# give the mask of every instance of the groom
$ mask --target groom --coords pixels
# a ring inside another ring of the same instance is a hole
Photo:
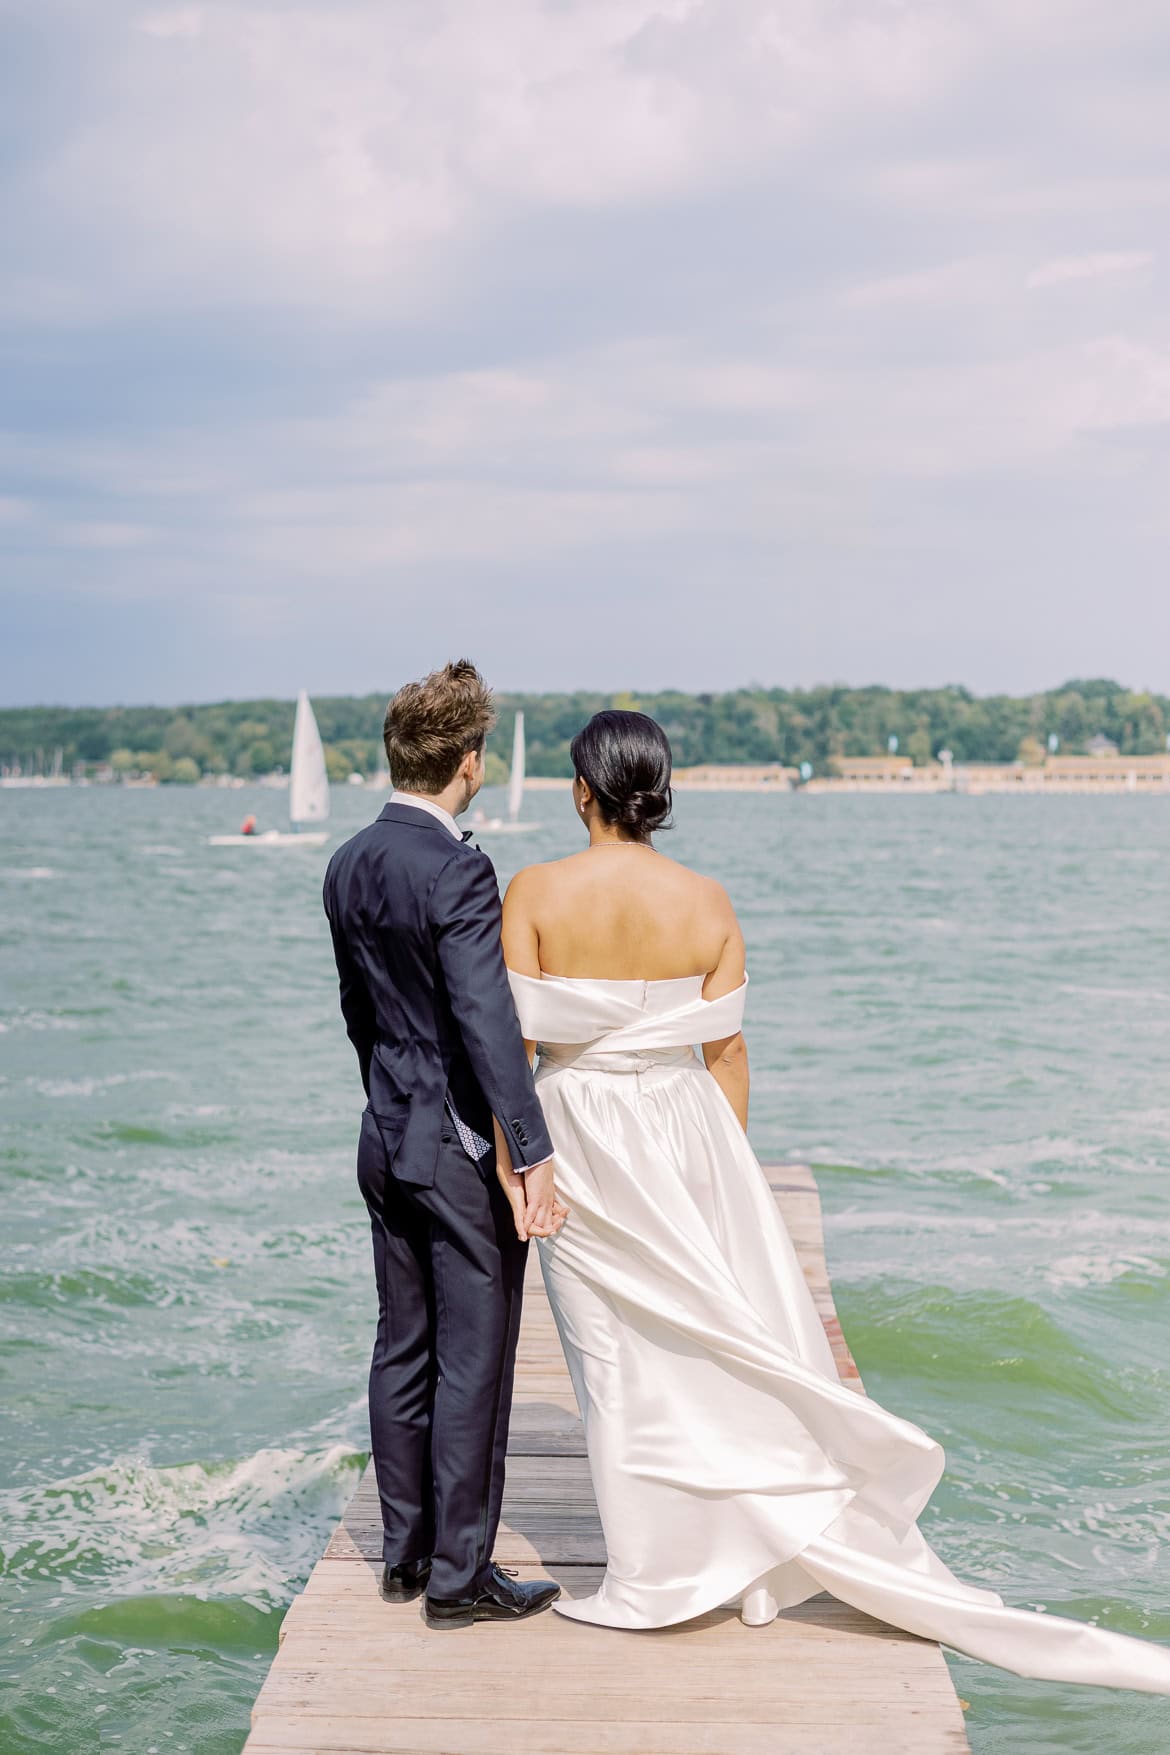
[[[499,1519],[528,1235],[553,1235],[565,1210],[554,1204],[552,1152],[510,993],[500,942],[501,907],[493,864],[455,825],[483,782],[485,737],[495,718],[489,691],[472,663],[460,660],[397,692],[385,713],[385,743],[395,790],[377,820],[342,846],[329,863],[323,891],[340,980],[341,1007],[368,1097],[358,1144],[358,1182],[370,1212],[380,1313],[368,1384],[372,1447],[383,1521],[382,1597],[404,1603],[425,1592],[424,1612],[432,1626],[463,1626],[479,1620],[519,1620],[547,1607],[559,1593],[555,1583],[517,1581],[492,1564],[492,1547]]]

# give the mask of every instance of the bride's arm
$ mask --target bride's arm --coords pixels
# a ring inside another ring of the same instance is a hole
[[[529,907],[532,868],[525,868],[512,878],[504,898],[502,920],[502,940],[505,963],[511,971],[537,979],[541,976],[539,953],[539,933]],[[535,1056],[536,1042],[525,1039],[525,1046],[531,1064]]]
[[[541,975],[539,956],[539,934],[530,906],[533,868],[526,868],[513,877],[504,898],[501,932],[505,963],[512,971],[539,979]],[[525,1219],[528,1235],[556,1235],[569,1211],[554,1188],[554,1159],[527,1173],[524,1179],[527,1200]],[[523,1039],[530,1064],[534,1061],[537,1044],[535,1040]],[[497,1153],[502,1142],[502,1132],[497,1125]],[[504,1189],[513,1198],[511,1189]]]
[[[746,1042],[741,1030],[730,1037],[702,1043],[702,1051],[706,1066],[726,1096],[745,1132],[747,1131],[750,1078]],[[743,936],[729,899],[724,894],[727,914],[726,932],[718,960],[704,982],[703,997],[709,1000],[717,999],[741,986],[745,977],[746,962]]]

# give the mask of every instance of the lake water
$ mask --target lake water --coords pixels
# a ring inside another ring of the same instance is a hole
[[[0,1752],[179,1751],[224,1755],[239,1750],[286,1603],[305,1578],[365,1460],[364,1384],[374,1313],[366,1224],[352,1171],[361,1089],[340,1021],[319,889],[328,850],[211,849],[205,838],[254,810],[273,825],[285,800],[272,792],[97,789],[0,793],[0,1126],[4,1666]],[[870,1391],[944,1442],[950,1466],[923,1526],[953,1568],[1009,1598],[1170,1641],[1170,1091],[1170,800],[679,796],[670,852],[723,878],[741,911],[749,946],[753,1142],[763,1159],[817,1165],[832,1273],[844,1326]],[[1170,1744],[1170,1702],[1143,1696],[1030,1683],[954,1658],[975,1751],[1162,1755]],[[526,801],[541,833],[495,846],[499,870],[572,850],[579,833],[566,793]],[[335,789],[335,842],[377,813],[380,795]]]

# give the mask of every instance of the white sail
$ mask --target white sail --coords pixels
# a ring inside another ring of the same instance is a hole
[[[323,748],[314,714],[307,693],[302,690],[298,696],[292,747],[289,812],[292,823],[325,821],[330,813],[330,797]]]
[[[510,820],[516,822],[519,818],[522,803],[525,779],[525,743],[524,716],[522,711],[518,711],[516,715],[514,733],[511,774],[509,783],[508,808]]]

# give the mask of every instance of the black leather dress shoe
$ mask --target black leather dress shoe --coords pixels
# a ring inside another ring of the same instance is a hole
[[[431,1559],[394,1566],[384,1565],[379,1588],[382,1599],[388,1602],[401,1603],[413,1601],[424,1591],[431,1572]]]
[[[427,1594],[424,1607],[428,1625],[445,1628],[470,1626],[478,1621],[519,1621],[545,1609],[561,1594],[559,1585],[546,1580],[528,1582],[519,1580],[509,1572],[493,1564],[487,1579],[474,1594],[464,1598],[446,1599]]]

